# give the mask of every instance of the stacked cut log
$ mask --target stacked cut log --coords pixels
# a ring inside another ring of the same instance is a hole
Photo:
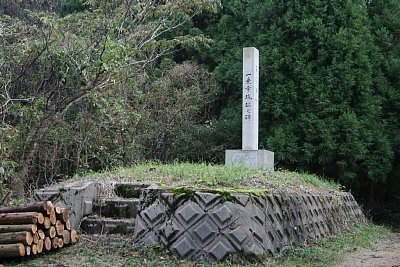
[[[76,230],[72,229],[69,219],[69,210],[61,207],[55,207],[51,201],[42,201],[22,205],[0,208],[0,258],[16,257],[20,257],[39,254],[47,251],[56,249],[77,242],[78,236]]]

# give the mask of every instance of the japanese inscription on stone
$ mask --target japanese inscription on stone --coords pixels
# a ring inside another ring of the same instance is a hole
[[[258,102],[259,66],[259,51],[253,47],[243,48],[243,107],[242,130],[242,150],[258,150]]]

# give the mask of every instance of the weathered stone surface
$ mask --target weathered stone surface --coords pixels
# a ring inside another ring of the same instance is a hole
[[[264,168],[270,170],[274,170],[274,152],[266,150],[226,150],[225,155],[225,166],[243,166],[252,168],[257,169]]]
[[[259,51],[253,47],[243,48],[243,69],[242,86],[243,90],[242,121],[242,150],[258,150],[258,144],[259,104]]]
[[[139,199],[134,199],[112,198],[103,198],[96,202],[101,202],[99,203],[94,202],[93,209],[93,213],[106,217],[115,218],[135,218],[137,214],[138,210],[139,203]]]
[[[262,196],[255,196],[250,194],[234,193],[231,201],[222,201],[218,194],[195,192],[191,198],[183,195],[175,196],[165,190],[158,189],[142,194],[142,210],[138,215],[134,238],[136,242],[148,243],[149,241],[160,244],[177,256],[184,259],[191,258],[197,259],[220,260],[225,259],[230,253],[241,253],[245,255],[255,255],[263,253],[274,255],[278,254],[283,248],[296,246],[317,238],[342,231],[348,228],[354,221],[365,222],[365,218],[358,205],[349,193],[338,192],[313,194],[306,195],[298,193],[269,193]],[[149,219],[149,210],[151,210],[151,217],[157,219]],[[157,217],[156,212],[163,212]]]
[[[94,200],[98,198],[100,190],[100,184],[95,182],[89,181],[85,181],[81,182],[74,182],[69,184],[46,188],[41,190],[36,190],[33,197],[35,201],[51,200],[56,206],[68,208],[70,209],[70,217],[71,227],[77,229],[79,226],[81,220],[84,216],[92,213],[93,204]]]
[[[93,216],[89,216],[84,218],[81,223],[80,227],[82,231],[88,234],[123,234],[127,235],[130,234],[134,234],[135,225],[135,221],[132,219],[116,219],[100,217]]]

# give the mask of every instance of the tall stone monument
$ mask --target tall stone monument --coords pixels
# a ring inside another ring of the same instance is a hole
[[[242,119],[242,150],[226,150],[225,162],[226,166],[239,165],[255,168],[265,168],[270,170],[274,170],[274,153],[267,150],[258,150],[259,110],[259,51],[253,47],[243,48],[243,96]]]

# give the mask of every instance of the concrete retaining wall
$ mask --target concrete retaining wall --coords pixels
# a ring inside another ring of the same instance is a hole
[[[172,192],[154,189],[142,191],[140,211],[136,221],[134,240],[145,244],[160,244],[169,250],[178,257],[186,259],[191,258],[199,259],[222,260],[232,253],[242,253],[246,255],[256,255],[266,253],[275,255],[285,248],[304,244],[316,238],[322,237],[348,229],[355,222],[365,223],[365,218],[361,210],[351,194],[343,192],[311,193],[267,193],[259,196],[246,193],[219,194],[215,193],[196,192],[176,195]]]
[[[182,189],[178,190],[159,189],[156,185],[124,184],[124,191],[132,204],[136,218],[111,220],[106,218],[100,228],[107,224],[118,230],[119,224],[132,230],[120,233],[134,232],[134,241],[148,245],[159,244],[180,258],[190,259],[224,260],[229,254],[238,253],[251,256],[267,253],[275,255],[285,249],[308,243],[312,240],[349,229],[354,222],[364,223],[366,219],[360,208],[350,193],[333,191],[276,191],[268,193],[259,191],[253,193],[237,192],[231,193],[224,191],[212,193]],[[118,188],[118,183],[102,183],[90,181],[84,181],[36,190],[34,200],[51,200],[58,206],[69,208],[72,227],[78,228],[83,217],[96,212],[96,207],[101,209],[100,215],[105,215],[108,201],[112,204],[109,208],[118,211],[117,206],[125,203],[122,195],[117,195],[118,190],[111,191],[113,187]],[[137,191],[141,192],[139,200],[131,199],[137,197]],[[114,196],[118,201],[112,201]]]

